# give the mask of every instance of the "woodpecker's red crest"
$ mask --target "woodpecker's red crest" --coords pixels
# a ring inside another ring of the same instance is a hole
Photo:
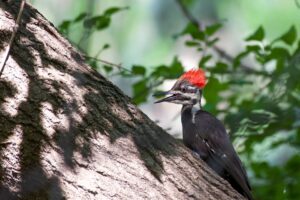
[[[205,72],[201,69],[192,69],[188,71],[181,76],[180,79],[182,79],[186,80],[191,84],[201,89],[205,87],[206,83],[206,81]]]

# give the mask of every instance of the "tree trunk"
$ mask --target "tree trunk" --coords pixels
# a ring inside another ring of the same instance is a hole
[[[86,64],[80,53],[71,46],[69,42],[58,33],[54,26],[50,23],[36,10],[27,4],[24,10],[19,28],[3,73],[0,79],[0,199],[126,199],[244,199],[231,188],[229,184],[214,173],[200,160],[193,156],[191,152],[154,123],[131,102],[130,98],[125,95],[114,85]],[[0,5],[0,60],[3,61],[3,55],[13,30],[20,5],[20,1],[14,0],[1,0]]]

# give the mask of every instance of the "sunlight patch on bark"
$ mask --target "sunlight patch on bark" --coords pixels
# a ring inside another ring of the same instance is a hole
[[[42,102],[41,105],[41,124],[44,130],[47,134],[47,135],[51,137],[55,132],[55,126],[60,123],[60,121],[57,116],[54,115],[53,109],[52,105],[48,102]]]
[[[20,174],[14,172],[21,170],[19,157],[20,153],[20,145],[22,141],[23,130],[21,125],[17,125],[12,131],[12,133],[9,137],[5,142],[7,144],[6,148],[7,150],[6,151],[2,151],[2,156],[1,154],[2,159],[1,161],[3,166],[6,166],[4,173],[0,176],[3,176],[4,180],[6,180],[6,177],[14,177],[14,179],[20,179]],[[17,187],[12,187],[14,188],[9,188],[13,191],[17,191],[20,189]]]
[[[4,98],[4,102],[1,106],[1,110],[3,110],[12,117],[14,117],[18,114],[18,110],[21,103],[27,100],[28,94],[28,87],[29,81],[28,77],[26,73],[13,59],[9,58],[7,62],[1,78],[2,78],[9,83],[9,89],[13,91],[13,96],[6,97]],[[2,58],[0,55],[0,59]],[[15,92],[12,90],[16,90]]]
[[[76,85],[76,79],[72,76],[67,73],[63,73],[52,66],[48,66],[46,69],[41,67],[36,70],[40,78],[49,84],[46,85],[51,92],[58,93],[58,95],[64,102],[63,108],[64,110],[63,112],[59,113],[57,117],[60,119],[64,127],[67,129],[70,127],[70,120],[80,123],[82,122],[82,117],[87,114],[87,109],[85,106],[84,94],[85,96],[88,91],[81,88]],[[52,82],[48,80],[56,80],[57,82]],[[59,84],[59,87],[56,85]]]

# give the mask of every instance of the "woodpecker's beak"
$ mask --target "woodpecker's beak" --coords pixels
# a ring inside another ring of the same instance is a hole
[[[156,96],[171,95],[169,96],[168,96],[153,103],[169,102],[171,102],[178,99],[178,94],[175,93],[171,90],[169,91],[156,93],[152,96]]]

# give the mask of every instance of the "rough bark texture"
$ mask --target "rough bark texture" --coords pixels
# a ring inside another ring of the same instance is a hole
[[[242,199],[242,197],[231,188],[228,183],[217,176],[201,161],[196,158],[180,143],[166,133],[133,105],[130,99],[111,83],[95,71],[86,65],[81,55],[57,31],[39,12],[30,6],[26,4],[18,33],[13,44],[9,59],[0,80],[0,199],[184,199]],[[0,1],[0,60],[12,33],[20,1]]]

